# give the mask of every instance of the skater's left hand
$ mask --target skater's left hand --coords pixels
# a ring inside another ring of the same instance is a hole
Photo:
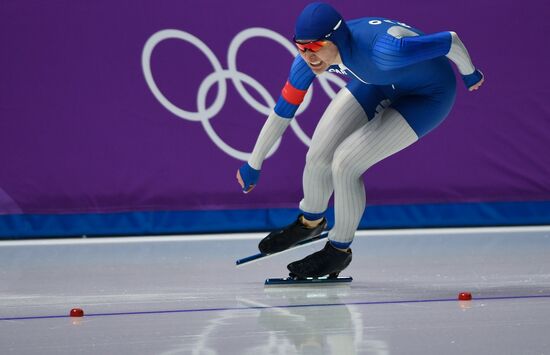
[[[469,91],[471,91],[478,90],[480,86],[484,83],[484,76],[482,72],[476,69],[472,74],[462,76],[465,84]]]
[[[243,192],[246,193],[250,192],[256,185],[260,174],[260,170],[253,169],[247,162],[240,167],[237,171],[236,177],[238,182],[241,186]]]
[[[483,84],[484,80],[484,78],[482,78],[479,82],[475,84],[468,89],[470,91],[478,90],[481,85]]]

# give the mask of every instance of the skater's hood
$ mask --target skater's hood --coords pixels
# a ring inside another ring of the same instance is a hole
[[[323,39],[332,41],[338,46],[340,50],[346,47],[350,39],[350,31],[341,15],[330,5],[324,3],[317,2],[307,5],[301,12],[296,22],[295,29],[295,40],[318,40]]]

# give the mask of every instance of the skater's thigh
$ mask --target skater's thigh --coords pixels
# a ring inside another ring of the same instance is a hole
[[[347,88],[342,88],[326,109],[314,132],[310,146],[310,154],[333,152],[342,141],[353,132],[368,121],[368,119],[361,105]]]
[[[422,137],[439,125],[448,115],[454,103],[455,97],[454,91],[448,89],[448,92],[442,92],[432,96],[422,95],[409,95],[401,97],[391,104],[391,107],[400,112],[410,125],[415,131],[419,137]]]
[[[405,118],[399,112],[392,108],[387,108],[373,120],[365,124],[356,130],[339,145],[334,155],[333,170],[350,169],[361,173],[381,160],[401,150],[417,141],[418,137]]]

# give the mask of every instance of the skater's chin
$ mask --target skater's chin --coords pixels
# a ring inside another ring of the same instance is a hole
[[[320,61],[314,64],[308,62],[308,65],[314,73],[318,74],[322,74],[328,67],[328,65],[322,61]]]

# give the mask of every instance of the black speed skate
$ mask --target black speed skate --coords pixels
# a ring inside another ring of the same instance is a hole
[[[287,267],[290,272],[290,277],[295,279],[316,278],[322,277],[328,274],[328,278],[337,278],[339,273],[347,267],[352,262],[352,254],[351,249],[344,251],[336,249],[328,241],[324,248],[317,252],[312,254],[301,260],[290,263]]]
[[[321,234],[326,227],[327,223],[326,219],[324,217],[319,225],[313,228],[309,228],[301,223],[301,214],[294,223],[284,227],[280,230],[272,232],[266,237],[260,241],[258,247],[261,253],[266,254],[271,254],[283,251],[292,247],[299,243],[315,237]]]

